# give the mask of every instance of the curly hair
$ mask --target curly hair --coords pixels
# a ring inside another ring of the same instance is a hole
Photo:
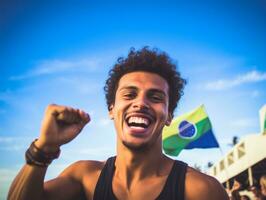
[[[157,74],[166,80],[169,86],[169,111],[173,116],[174,109],[175,109],[180,98],[183,94],[183,88],[186,83],[185,79],[181,78],[180,74],[177,70],[176,64],[173,62],[165,52],[162,52],[155,48],[151,49],[147,46],[137,51],[132,47],[129,52],[127,57],[118,57],[117,61],[113,67],[109,72],[108,77],[105,84],[104,89],[108,110],[110,110],[112,105],[114,104],[116,91],[118,87],[119,79],[124,75],[131,72],[140,71],[149,72]]]

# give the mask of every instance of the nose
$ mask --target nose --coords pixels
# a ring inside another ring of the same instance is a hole
[[[147,98],[144,96],[138,96],[140,97],[136,98],[133,104],[133,108],[137,109],[138,110],[145,110],[149,109],[150,106],[149,105]]]

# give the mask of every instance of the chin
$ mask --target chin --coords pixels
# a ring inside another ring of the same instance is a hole
[[[124,146],[128,148],[130,150],[134,152],[142,152],[146,151],[150,149],[150,145],[148,143],[134,144],[124,141],[122,142]]]

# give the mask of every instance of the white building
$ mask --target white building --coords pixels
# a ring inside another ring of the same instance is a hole
[[[239,180],[247,186],[250,186],[256,183],[262,174],[266,174],[266,104],[260,110],[260,124],[261,129],[260,133],[251,134],[243,138],[220,160],[211,167],[208,174],[217,178],[225,187],[229,189],[232,185],[234,179]]]

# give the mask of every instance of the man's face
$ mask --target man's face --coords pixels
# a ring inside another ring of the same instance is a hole
[[[171,121],[171,114],[168,112],[169,96],[168,92],[169,88],[167,81],[158,75],[153,73],[145,72],[134,72],[123,75],[119,82],[115,97],[115,103],[112,105],[109,113],[111,118],[114,119],[115,126],[118,136],[119,141],[132,150],[146,149],[156,142],[161,143],[160,137],[161,139],[161,133],[164,125],[169,125]]]

